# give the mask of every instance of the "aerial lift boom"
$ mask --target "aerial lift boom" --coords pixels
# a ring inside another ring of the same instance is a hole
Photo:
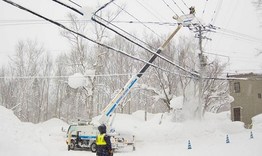
[[[101,113],[102,115],[98,122],[101,124],[107,124],[111,116],[114,111],[129,92],[130,90],[137,82],[142,76],[148,68],[157,57],[164,49],[180,29],[182,26],[186,26],[190,25],[192,20],[194,17],[194,15],[192,14],[187,14],[189,15],[184,15],[180,17],[174,17],[178,22],[178,26],[163,44],[159,47],[154,55],[149,59],[148,63],[145,64],[138,73],[131,78],[126,84],[118,93],[110,102]]]

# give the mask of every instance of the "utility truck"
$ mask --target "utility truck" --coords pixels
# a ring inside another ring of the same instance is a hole
[[[157,67],[151,63],[158,57],[163,58],[160,54],[175,35],[179,31],[182,26],[188,27],[192,26],[192,21],[195,16],[195,8],[190,8],[190,14],[181,16],[180,17],[176,16],[173,18],[177,21],[178,27],[174,31],[160,47],[154,53],[152,50],[142,47],[153,54],[149,60],[136,75],[134,75],[112,100],[101,113],[101,117],[98,123],[107,125],[108,134],[112,136],[112,144],[114,149],[117,149],[126,145],[132,145],[135,150],[134,141],[134,136],[133,141],[129,141],[124,137],[123,137],[114,131],[110,128],[111,125],[110,120],[112,117],[113,113],[120,103],[125,97],[129,93],[130,89],[134,86],[148,68],[150,66]],[[66,142],[68,146],[68,150],[79,148],[91,148],[91,151],[96,151],[96,146],[95,142],[98,131],[97,129],[98,125],[95,125],[90,122],[87,122],[83,124],[79,123],[70,125],[67,133],[67,137],[68,137]],[[52,23],[64,29],[80,36],[90,41],[100,45],[106,46],[107,48],[114,49],[114,48],[105,45],[99,42],[93,40],[81,34],[74,31],[59,23],[30,10],[18,4],[7,0],[3,1],[28,12]],[[173,63],[166,60],[167,61],[175,66],[181,70],[191,74],[191,75],[196,76],[202,78],[197,73],[189,71]],[[112,0],[97,10],[95,14],[104,8],[115,0]],[[96,20],[93,15],[92,20],[100,24],[100,22]],[[84,14],[74,8],[73,10],[83,15]],[[136,43],[133,40],[132,43]]]
[[[80,122],[70,124],[70,125],[67,131],[67,138],[66,143],[68,146],[68,152],[69,150],[82,149],[89,149],[93,152],[96,152],[96,137],[99,133],[98,129],[98,125],[96,125],[90,122],[84,122],[78,121]],[[115,150],[129,146],[132,146],[132,149],[135,150],[134,136],[133,135],[129,135],[117,133],[112,129],[108,126],[109,128],[107,134],[107,135],[111,136],[112,149]]]
[[[183,26],[187,27],[192,26],[191,22],[194,17],[193,12],[188,15],[184,15],[179,17],[178,16],[174,17],[178,22],[178,26],[162,45],[158,48],[156,52],[152,52],[153,54],[149,60],[141,69],[136,75],[134,75],[110,102],[101,113],[101,116],[99,120],[99,124],[105,124],[107,127],[107,134],[112,136],[112,143],[113,149],[117,149],[131,145],[133,146],[133,150],[135,150],[134,137],[131,141],[127,139],[120,134],[116,133],[115,131],[111,129],[112,121],[112,116],[115,110],[131,89],[137,82],[142,76],[149,66],[153,65],[152,63],[158,56],[161,57],[160,54],[174,36]],[[98,134],[97,127],[100,125],[95,125],[91,123],[87,123],[82,125],[77,124],[75,125],[71,125],[68,130],[68,137],[67,141],[68,149],[69,150],[77,148],[90,148],[92,152],[96,152],[96,146],[95,141]],[[178,68],[191,74],[194,76],[198,76],[198,74],[187,70],[179,66],[174,64]],[[97,21],[92,18],[95,22]]]

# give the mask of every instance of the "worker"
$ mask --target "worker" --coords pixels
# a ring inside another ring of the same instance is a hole
[[[110,139],[110,135],[109,137],[106,133],[106,126],[103,124],[99,126],[98,129],[100,133],[96,138],[96,146],[97,144],[96,149],[97,147],[96,151],[96,155],[99,156],[113,156],[113,152]]]
[[[195,14],[195,8],[196,7],[192,6],[188,9],[190,10],[190,14],[196,15]]]

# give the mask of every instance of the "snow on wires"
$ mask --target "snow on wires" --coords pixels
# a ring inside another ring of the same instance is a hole
[[[148,29],[158,36],[161,36],[157,34],[154,31],[148,27],[137,18],[128,12],[123,8],[122,8],[112,0],[101,7],[94,13],[91,19],[101,25],[112,31],[117,34],[134,44],[147,51],[155,55],[173,65],[179,69],[191,75],[196,76],[198,77],[198,73],[191,71],[182,67],[167,59],[161,55],[151,50],[152,49],[152,46],[149,45],[143,41],[134,36],[129,33],[118,27],[113,24],[111,23],[113,22],[108,21],[97,15],[98,12],[106,8],[106,7],[112,3],[123,10],[125,12],[139,22]],[[130,38],[131,37],[130,36],[150,47],[151,49],[147,48],[139,43]],[[121,33],[117,30],[115,29],[118,29],[127,34],[129,37],[128,37],[124,34]],[[109,27],[108,25],[114,26],[114,28]],[[102,23],[105,22],[107,23]]]
[[[139,58],[131,55],[126,52],[115,48],[97,41],[86,36],[69,28],[62,24],[46,17],[35,12],[31,10],[24,7],[23,6],[11,1],[7,0],[3,0],[3,1],[20,9],[28,12],[49,22],[56,25],[57,26],[70,32],[80,36],[84,38],[91,42],[99,45],[108,49],[122,54],[133,59],[147,64],[151,66],[166,72],[176,74],[178,73],[170,71],[153,64],[149,62]],[[197,74],[193,72],[189,72],[191,73],[191,76],[184,76],[188,77],[196,76]],[[178,74],[181,75],[182,76],[184,75]]]

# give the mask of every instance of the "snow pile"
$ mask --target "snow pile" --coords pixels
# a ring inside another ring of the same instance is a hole
[[[229,156],[233,155],[244,156],[250,155],[255,156],[260,156],[262,152],[261,146],[262,142],[262,114],[253,118],[254,128],[252,131],[254,138],[251,139],[250,134],[251,130],[245,129],[242,122],[231,122],[229,112],[225,112],[217,114],[207,113],[201,121],[192,120],[184,122],[173,122],[174,115],[169,113],[157,114],[146,113],[143,111],[137,111],[131,115],[123,114],[117,114],[114,121],[113,126],[121,134],[135,134],[136,151],[132,151],[132,147],[118,151],[114,155],[121,156],[143,156],[148,155],[153,156],[168,155],[191,156],[207,156],[211,155],[216,156]],[[0,145],[0,155],[9,156],[47,156],[55,156],[59,155],[68,156],[94,156],[95,154],[89,151],[67,151],[65,132],[62,131],[62,127],[66,128],[68,125],[62,121],[55,118],[39,124],[25,123],[19,121],[12,112],[1,106],[0,107],[0,120],[1,124],[0,129],[1,140]],[[192,149],[188,149],[188,140],[190,140]],[[227,134],[230,143],[226,143],[226,138]],[[145,122],[145,113],[147,117]]]
[[[41,124],[24,123],[19,120],[13,113],[13,112],[1,106],[0,107],[0,124],[1,122],[0,131],[1,140],[0,145],[0,155],[11,156],[21,155],[22,156],[45,156],[50,154],[49,148],[46,147],[52,141],[54,146],[57,147],[58,142],[48,137],[50,133],[49,127],[51,129],[55,127],[50,124],[49,126],[48,122]],[[55,129],[55,133],[60,133],[59,136],[63,136],[65,135],[60,131]],[[61,128],[61,121],[58,122],[53,123]],[[64,139],[60,138],[59,142],[63,141],[64,144]]]
[[[170,102],[170,107],[174,109],[181,109],[183,106],[183,96],[178,96],[180,97],[172,98],[172,100]]]
[[[78,73],[76,73],[74,74],[68,78],[68,83],[71,88],[77,89],[78,87],[82,87],[86,85],[86,78],[82,75],[84,74]]]
[[[11,110],[4,108],[6,107],[0,106],[0,112],[1,126],[0,128],[7,126],[11,124],[16,124],[20,122],[20,120],[15,116]]]
[[[251,128],[257,131],[262,131],[262,114],[258,114],[260,115],[256,115],[256,116],[252,118],[252,122],[253,128]]]

